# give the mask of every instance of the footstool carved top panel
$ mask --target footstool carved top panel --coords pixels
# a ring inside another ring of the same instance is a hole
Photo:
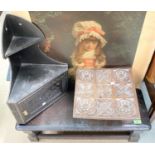
[[[140,119],[140,115],[139,110],[137,97],[135,88],[134,83],[132,79],[131,70],[130,68],[105,68],[103,69],[78,69],[76,75],[76,82],[74,100],[73,117],[76,118],[90,119],[109,120],[127,120]]]

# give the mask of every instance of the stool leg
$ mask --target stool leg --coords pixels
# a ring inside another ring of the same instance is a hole
[[[28,139],[32,142],[38,142],[39,140],[38,135],[37,137],[38,132],[32,131],[26,131],[25,133],[29,134],[28,135]]]
[[[140,137],[140,131],[132,131],[129,136],[128,142],[129,141],[130,142],[138,142],[138,141]]]

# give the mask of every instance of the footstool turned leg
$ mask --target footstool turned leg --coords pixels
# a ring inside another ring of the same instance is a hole
[[[39,139],[36,132],[26,132],[28,135],[28,139],[32,142],[38,142],[39,140]]]

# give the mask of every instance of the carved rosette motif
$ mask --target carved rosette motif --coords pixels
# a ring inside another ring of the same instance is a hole
[[[119,115],[124,115],[122,116],[126,115],[126,116],[130,115],[135,114],[135,109],[133,108],[134,106],[134,102],[133,98],[129,99],[116,99],[116,113]]]
[[[87,70],[85,69],[81,70],[83,69],[77,71],[77,79],[82,81],[85,82],[83,81],[89,82],[94,80],[94,75],[95,77],[94,72],[94,71],[89,69]]]
[[[87,98],[77,97],[76,100],[77,106],[76,113],[78,114],[82,113],[88,115],[89,116],[90,115],[94,115],[96,112],[96,104],[94,98]]]

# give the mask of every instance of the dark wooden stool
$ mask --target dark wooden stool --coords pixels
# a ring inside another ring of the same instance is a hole
[[[73,114],[73,96],[74,98],[73,92],[69,92],[63,96],[63,98],[32,120],[26,124],[25,125],[21,125],[17,124],[15,128],[19,131],[23,131],[28,134],[29,139],[32,141],[37,141],[42,138],[54,138],[77,139],[75,138],[82,139],[93,139],[95,138],[100,139],[105,137],[107,138],[108,136],[112,137],[114,136],[119,138],[126,136],[130,142],[135,142],[139,140],[140,132],[148,130],[152,127],[151,126],[149,118],[143,98],[142,94],[140,90],[137,90],[138,100],[139,98],[139,103],[141,118],[142,123],[140,124],[134,124],[133,121],[117,121],[95,120],[75,119],[74,120],[72,116]]]

